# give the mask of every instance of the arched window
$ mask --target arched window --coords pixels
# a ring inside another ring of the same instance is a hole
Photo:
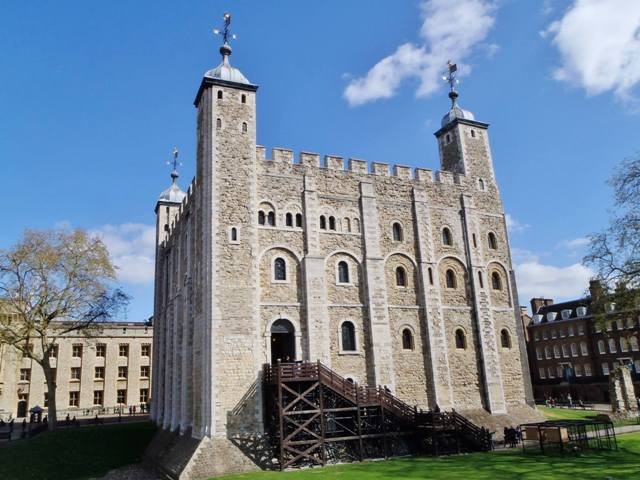
[[[479,284],[480,288],[484,288],[483,281],[482,272],[478,271],[478,276]]]
[[[560,346],[558,345],[554,345],[553,347],[554,357],[556,358],[560,358],[561,356]]]
[[[615,339],[611,338],[610,338],[608,342],[609,344],[609,351],[612,353],[616,353],[617,351],[617,347]]]
[[[398,222],[394,222],[392,227],[393,239],[394,241],[398,241],[399,242],[403,241],[403,234],[402,227]]]
[[[286,213],[285,220],[286,226],[288,227],[292,227],[293,225],[293,217],[292,213]]]
[[[495,235],[493,232],[489,232],[488,237],[488,245],[490,249],[496,250],[497,248],[497,240]]]
[[[573,343],[571,343],[570,347],[571,351],[571,355],[574,357],[577,357],[578,355],[578,348],[577,344]]]
[[[457,349],[466,349],[466,336],[463,330],[461,329],[456,329],[455,334],[455,344]]]
[[[502,290],[502,281],[499,273],[494,271],[492,274],[492,288],[495,290]]]
[[[259,225],[265,225],[265,214],[262,210],[258,212],[258,221]]]
[[[398,266],[396,269],[396,285],[400,287],[405,287],[406,285],[406,274],[405,270],[402,266]]]
[[[583,356],[587,356],[588,354],[588,350],[587,343],[583,341],[580,344],[581,355]]]
[[[320,216],[319,223],[320,229],[325,230],[326,230],[326,220],[325,216]]]
[[[237,241],[237,229],[236,227],[232,227],[231,229],[231,233],[230,238],[231,236],[231,241]]]
[[[473,247],[476,248],[477,248],[477,242],[476,235],[474,232],[472,235],[472,239]]]
[[[267,216],[267,222],[269,226],[275,226],[276,222],[275,221],[275,213],[272,211],[270,211]]]
[[[551,350],[549,346],[545,346],[544,348],[545,354],[545,358],[547,359],[551,359],[552,355],[551,354]]]
[[[245,122],[243,122],[242,125],[242,133],[247,133],[248,129],[247,123]]]
[[[279,281],[286,281],[286,261],[282,258],[276,258],[274,262],[274,280]]]
[[[598,346],[598,352],[601,354],[605,354],[606,352],[605,342],[603,340],[599,340],[597,344]]]
[[[405,350],[413,350],[414,348],[413,334],[409,328],[405,328],[402,332],[402,348]]]
[[[342,228],[344,232],[350,232],[351,230],[351,226],[350,219],[348,218],[344,218],[342,223],[343,227],[344,228]]]
[[[359,219],[355,218],[353,220],[353,229],[354,233],[359,233],[360,231],[360,224]]]
[[[217,94],[217,98],[220,99],[224,98],[223,97],[223,92],[222,90],[218,90]]]
[[[485,185],[483,179],[478,179],[478,185],[480,190],[484,191],[485,189]]]
[[[448,269],[445,274],[446,280],[446,284],[447,288],[456,288],[457,285],[456,278],[454,271],[450,269]]]
[[[475,130],[471,129],[470,131],[472,139],[473,138],[475,138]]]
[[[222,126],[222,122],[220,118],[217,118],[216,123],[217,130],[218,128],[219,130]]]
[[[453,244],[451,232],[446,226],[442,231],[442,243],[445,245],[450,246]]]
[[[344,321],[341,326],[341,337],[342,351],[356,351],[356,347],[355,330],[353,323],[349,321]]]
[[[433,276],[433,272],[431,268],[428,268],[428,270],[429,284],[432,285],[434,284]]]
[[[349,270],[348,265],[346,261],[340,261],[338,264],[338,282],[341,283],[349,283]]]
[[[566,344],[562,344],[562,356],[566,358],[567,357],[569,357],[569,349]]]
[[[628,352],[629,350],[629,343],[627,339],[623,337],[621,337],[620,340],[620,348],[621,352]]]
[[[335,217],[331,216],[329,218],[329,230],[333,230],[334,231],[336,230],[336,226]]]
[[[246,102],[246,96],[247,95],[243,94],[241,96],[241,103],[245,104]]]
[[[511,347],[511,340],[510,335],[507,329],[502,329],[501,332],[501,344],[502,348],[506,348],[510,349]]]
[[[536,358],[539,360],[543,360],[542,351],[540,347],[536,347],[535,351],[536,353]]]
[[[638,351],[639,349],[639,345],[637,337],[633,336],[631,336],[629,341],[631,348],[632,351]]]
[[[301,228],[302,228],[302,221],[303,219],[302,214],[298,213],[295,217],[296,223],[296,227]]]

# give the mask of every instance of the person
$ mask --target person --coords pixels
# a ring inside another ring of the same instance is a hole
[[[131,408],[133,408],[133,413],[135,416],[136,412],[136,408],[137,408],[135,405]]]
[[[48,425],[48,417],[49,416],[45,415],[42,421],[43,421],[43,423],[45,426]]]
[[[568,406],[569,408],[573,408],[573,402],[571,394],[569,393],[567,396],[567,400]]]
[[[27,422],[26,418],[24,418],[22,424],[22,430],[23,432],[26,431],[27,427]]]
[[[133,414],[132,413],[132,408],[133,407],[129,406],[129,415]]]
[[[145,407],[144,403],[141,403],[140,406],[140,411],[141,413],[145,413]]]
[[[94,424],[97,425],[98,425],[99,421],[98,414],[96,414],[94,420]]]
[[[70,418],[69,414],[67,414],[65,420],[65,425],[68,427],[70,423]]]

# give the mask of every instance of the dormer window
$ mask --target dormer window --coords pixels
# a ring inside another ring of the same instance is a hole
[[[587,312],[587,308],[583,306],[581,306],[576,309],[576,313],[578,317],[582,317],[586,316]]]
[[[569,319],[571,316],[572,310],[570,309],[565,309],[561,311],[561,313],[562,319],[565,320]]]
[[[547,321],[550,322],[554,321],[556,319],[557,313],[555,312],[548,312],[546,315]]]
[[[539,314],[535,314],[534,316],[533,314],[533,323],[536,324],[540,324],[542,320],[543,316],[544,315]]]

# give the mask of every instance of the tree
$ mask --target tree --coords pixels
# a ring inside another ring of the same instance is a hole
[[[614,202],[615,210],[608,226],[605,230],[590,237],[589,251],[583,260],[585,264],[594,268],[602,286],[602,295],[598,295],[597,303],[615,303],[617,311],[622,312],[637,309],[640,301],[640,154],[634,158],[624,160],[616,168],[609,182],[614,191]],[[606,308],[597,308],[602,312]]]
[[[97,327],[97,322],[109,320],[128,301],[128,297],[120,290],[111,286],[115,276],[115,270],[105,246],[99,238],[91,236],[83,229],[70,230],[26,231],[16,245],[7,250],[0,250],[0,306],[5,313],[0,318],[0,341],[13,347],[24,356],[30,358],[42,367],[48,390],[48,407],[49,429],[56,429],[56,383],[49,359],[56,350],[59,337],[77,331],[90,336]]]

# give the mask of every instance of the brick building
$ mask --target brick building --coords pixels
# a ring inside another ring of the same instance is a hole
[[[570,393],[575,402],[580,399],[586,402],[609,402],[608,373],[620,365],[629,365],[637,392],[640,396],[640,352],[639,343],[640,317],[638,309],[627,313],[616,311],[615,304],[608,304],[608,315],[597,317],[592,309],[592,297],[597,294],[598,282],[592,282],[590,295],[583,298],[557,304],[551,299],[535,298],[530,301],[533,315],[528,321],[527,332],[527,345],[534,395],[537,402],[543,402],[549,395],[559,400]]]
[[[151,397],[151,374],[153,329],[150,323],[111,322],[99,324],[97,329],[89,336],[78,331],[60,336],[51,362],[56,371],[56,397],[58,418],[62,418],[68,414],[73,417],[91,413],[114,413],[116,408],[126,408],[148,402]],[[20,418],[26,416],[32,407],[39,406],[47,410],[47,388],[42,369],[39,364],[28,358],[9,345],[0,345],[0,417],[6,420],[10,416]],[[52,324],[52,328],[64,327],[64,322]]]
[[[231,47],[226,43],[221,47],[222,63],[205,73],[195,99],[197,138],[196,176],[185,193],[176,185],[177,173],[172,172],[173,184],[158,198],[154,323],[154,398],[152,416],[164,432],[179,432],[181,436],[151,445],[168,463],[174,452],[192,452],[181,464],[194,477],[256,468],[251,458],[264,431],[261,373],[262,364],[286,359],[321,363],[359,384],[382,385],[413,406],[461,410],[480,422],[502,416],[512,425],[535,411],[526,405],[532,399],[503,205],[494,174],[487,124],[476,120],[473,114],[458,107],[456,91],[449,92],[452,105],[435,134],[441,171],[349,159],[346,166],[343,157],[301,152],[297,162],[291,149],[275,148],[268,159],[264,148],[256,144],[258,87],[230,64]]]

